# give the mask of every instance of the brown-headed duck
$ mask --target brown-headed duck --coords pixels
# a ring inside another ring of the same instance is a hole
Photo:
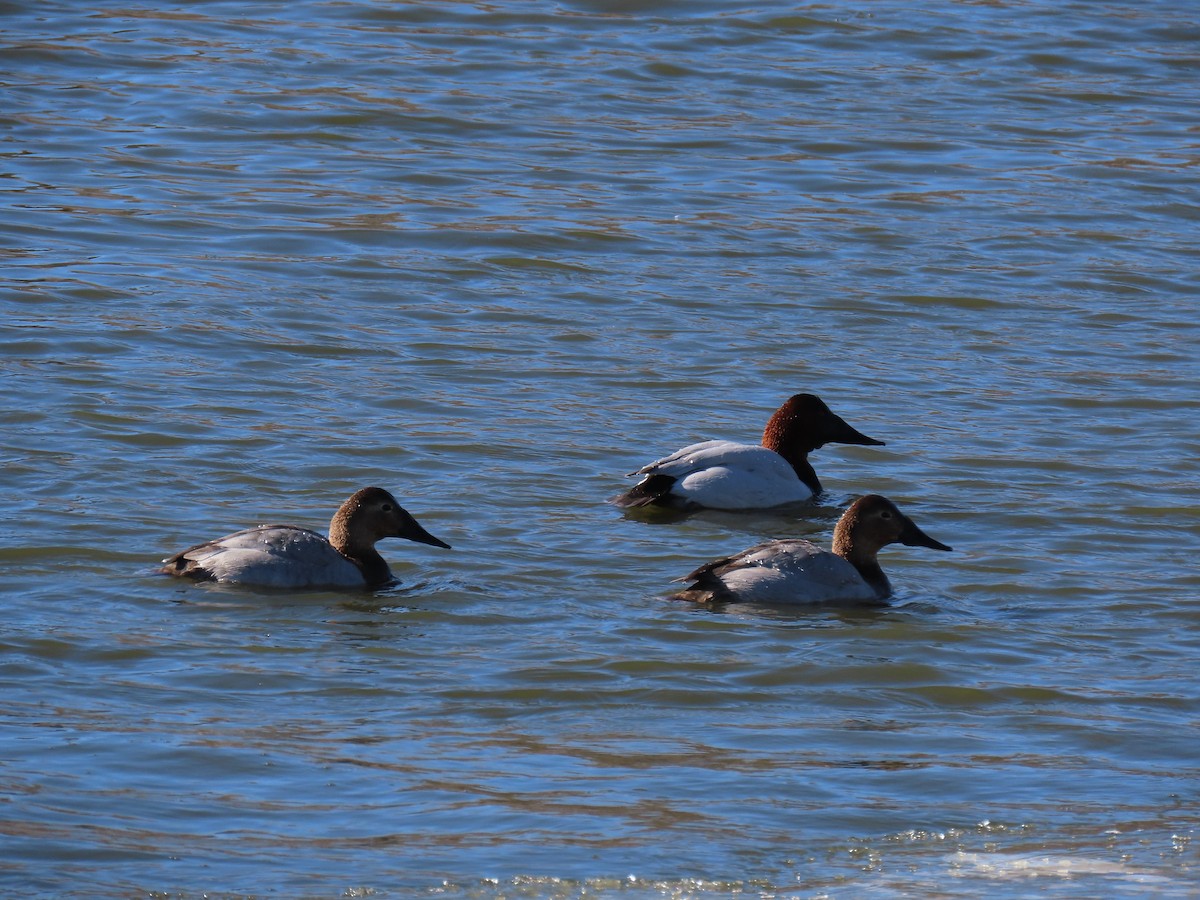
[[[341,505],[331,520],[328,538],[308,529],[289,525],[261,525],[191,547],[163,561],[162,573],[199,580],[277,588],[307,588],[378,587],[394,581],[389,567],[374,546],[382,538],[396,537],[447,549],[449,545],[428,533],[385,489],[369,486],[356,492]]]
[[[876,557],[879,550],[892,542],[950,552],[952,548],[929,537],[888,499],[879,495],[867,495],[854,502],[842,515],[834,530],[832,552],[800,539],[771,541],[751,548],[733,556],[710,562],[677,581],[693,581],[690,587],[672,596],[677,599],[704,602],[744,601],[765,604],[792,605],[837,604],[849,605],[880,603],[891,595],[891,586]]]
[[[629,474],[645,476],[635,487],[613,500],[618,506],[632,508],[653,505],[681,508],[740,509],[768,508],[807,500],[823,490],[818,478],[806,456],[829,442],[877,446],[885,444],[857,431],[834,413],[815,395],[803,393],[790,397],[768,420],[760,445],[714,440],[692,444]]]

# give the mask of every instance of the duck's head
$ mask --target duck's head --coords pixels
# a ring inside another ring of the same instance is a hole
[[[951,547],[932,538],[925,533],[891,501],[881,495],[871,494],[860,498],[851,505],[839,520],[834,533],[834,552],[844,556],[873,557],[884,545],[899,543],[909,546],[919,546],[942,551],[952,551]]]
[[[772,415],[765,428],[762,441],[763,445],[786,456],[785,449],[805,453],[818,449],[827,443],[837,443],[872,446],[882,446],[884,442],[868,437],[855,429],[831,411],[820,398],[813,394],[801,393],[792,396]]]
[[[450,550],[450,545],[430,534],[396,500],[388,491],[378,487],[367,487],[358,491],[342,504],[331,521],[329,539],[334,546],[345,553],[345,548],[372,547],[379,540],[390,537],[401,538]]]

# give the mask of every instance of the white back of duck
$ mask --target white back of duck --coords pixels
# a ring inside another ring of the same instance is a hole
[[[325,537],[311,530],[286,525],[265,525],[241,531],[191,549],[181,554],[196,569],[207,573],[203,580],[276,588],[334,587],[362,587],[365,582],[361,568],[334,548]]]

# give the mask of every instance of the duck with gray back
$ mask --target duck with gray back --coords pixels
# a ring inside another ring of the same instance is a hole
[[[375,548],[376,542],[390,536],[447,549],[451,546],[430,534],[384,488],[368,487],[356,492],[342,504],[331,520],[328,538],[308,529],[289,525],[260,525],[200,544],[165,559],[161,572],[194,580],[279,588],[327,588],[380,587],[395,581],[388,565]]]
[[[679,509],[761,509],[805,501],[822,492],[822,486],[807,456],[827,443],[881,446],[884,442],[868,437],[850,426],[815,395],[803,393],[792,396],[769,418],[759,445],[716,440],[692,444],[629,474],[644,476],[636,486],[613,500],[616,505],[627,508],[663,506]]]
[[[749,602],[774,605],[877,605],[892,595],[891,585],[876,556],[885,545],[898,543],[949,552],[952,548],[929,537],[888,498],[869,494],[857,500],[844,513],[835,527],[831,552],[808,541],[797,539],[771,541],[704,565],[676,581],[692,583],[690,587],[672,596],[676,599],[700,602]]]

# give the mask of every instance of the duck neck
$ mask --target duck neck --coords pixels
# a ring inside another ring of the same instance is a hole
[[[883,600],[890,596],[892,592],[890,581],[876,560],[872,560],[868,563],[851,560],[856,569],[867,584],[875,593],[878,599]]]
[[[877,557],[878,548],[859,547],[849,539],[849,528],[843,528],[843,522],[839,522],[834,534],[832,552],[848,561],[856,570],[865,582],[875,593],[878,599],[882,600],[891,595],[890,581],[879,564]]]
[[[352,541],[348,524],[345,520],[335,517],[330,526],[329,541],[336,550],[361,569],[365,582],[369,585],[386,583],[393,578],[386,562],[375,548],[373,543],[356,543]]]
[[[807,451],[796,449],[778,441],[769,441],[764,435],[763,446],[773,451],[782,457],[793,469],[799,480],[807,486],[814,496],[820,493],[823,488],[815,471],[807,458]]]
[[[823,488],[815,471],[807,459],[806,454],[802,454],[792,457],[782,454],[784,458],[792,467],[800,481],[808,487],[814,496],[822,492]]]
[[[368,552],[350,559],[359,565],[365,581],[368,585],[379,585],[392,581],[393,576],[387,563],[375,549],[371,548]]]
[[[807,458],[807,453],[816,447],[810,447],[798,440],[795,433],[796,425],[789,417],[777,412],[768,422],[763,434],[762,445],[780,455],[793,469],[799,480],[809,488],[814,496],[822,491],[822,486],[813,468]]]

